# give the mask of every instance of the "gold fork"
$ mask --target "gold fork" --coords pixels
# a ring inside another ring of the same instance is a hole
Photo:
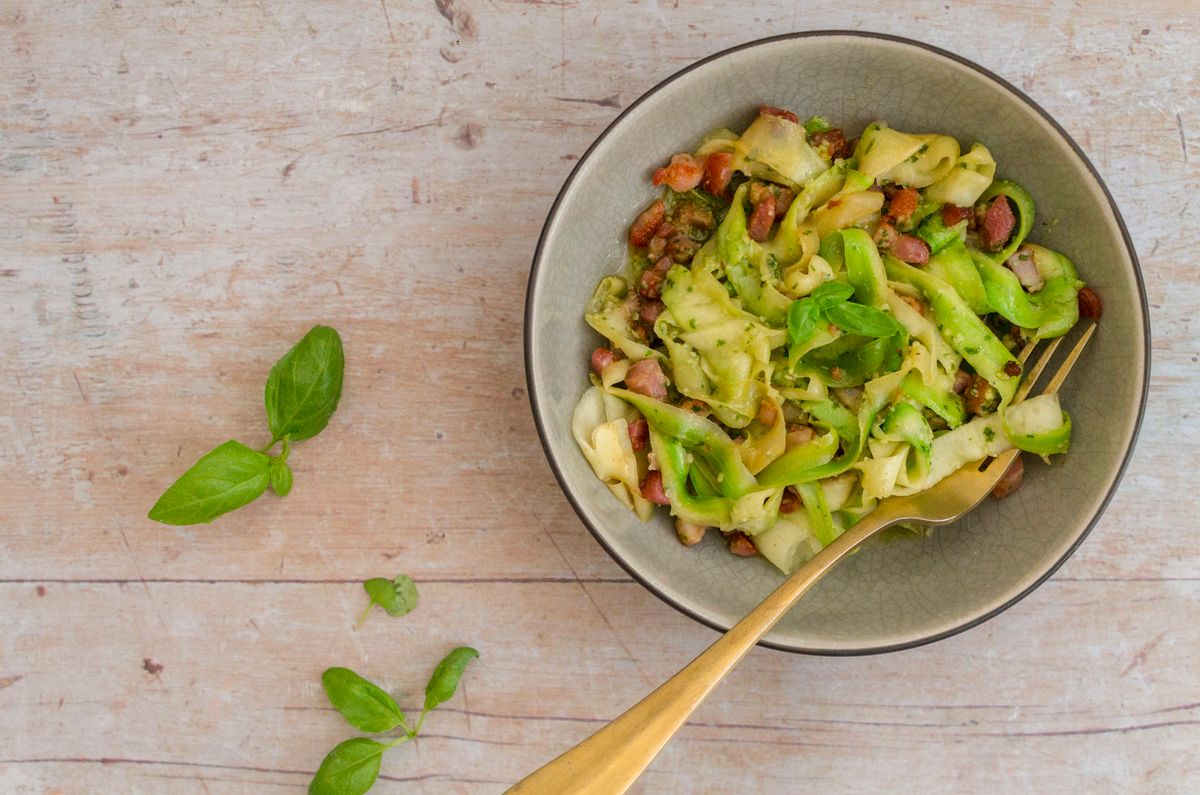
[[[991,459],[968,464],[928,490],[906,497],[893,497],[881,501],[875,509],[789,577],[761,603],[705,651],[665,683],[599,731],[507,790],[512,795],[558,795],[562,793],[608,795],[623,794],[711,691],[781,617],[828,571],[871,536],[896,523],[910,521],[936,526],[953,522],[980,503],[992,490],[1019,454],[1015,448]],[[1061,342],[1061,336],[1050,344],[1025,375],[1013,402],[1026,398]],[[1043,392],[1056,393],[1096,328],[1094,323],[1087,328]],[[1031,342],[1018,358],[1023,366],[1036,346]]]

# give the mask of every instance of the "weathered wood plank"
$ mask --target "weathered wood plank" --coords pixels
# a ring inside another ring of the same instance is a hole
[[[350,665],[395,692],[402,705],[416,706],[432,665],[452,646],[472,642],[482,651],[455,700],[429,719],[419,747],[395,749],[384,767],[389,776],[426,783],[431,791],[494,791],[613,716],[709,643],[712,633],[665,609],[633,583],[434,583],[421,583],[422,608],[399,620],[376,614],[358,632],[351,627],[365,598],[355,585],[74,584],[0,587],[11,623],[4,639],[0,723],[4,744],[0,781],[73,782],[100,769],[122,790],[167,774],[230,783],[264,782],[284,788],[303,783],[329,747],[355,733],[325,703],[318,676],[330,664]],[[916,770],[936,790],[981,787],[1001,776],[1024,789],[1074,788],[1127,790],[1200,775],[1192,749],[1200,738],[1200,693],[1194,680],[1200,629],[1174,620],[1200,597],[1197,583],[1052,582],[1003,618],[956,638],[907,653],[860,659],[802,658],[761,649],[750,656],[655,764],[643,791],[704,791],[706,784],[751,774],[768,791],[785,791],[788,779],[896,790]],[[1119,619],[1097,620],[1114,597],[1122,601]],[[872,765],[860,764],[862,749],[871,749]],[[214,599],[237,610],[212,610]]]

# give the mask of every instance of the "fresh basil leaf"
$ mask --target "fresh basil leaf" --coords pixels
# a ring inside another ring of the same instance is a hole
[[[727,208],[728,203],[719,197],[705,190],[698,188],[694,188],[683,195],[695,203],[707,206],[716,213],[723,211]]]
[[[673,213],[675,209],[682,200],[683,194],[668,186],[664,191],[662,197],[664,208],[667,214]]]
[[[789,339],[792,345],[800,345],[809,340],[816,331],[820,318],[820,310],[814,301],[808,298],[793,301],[789,308],[787,322]]]
[[[806,297],[793,302],[789,308],[788,321],[789,339],[793,345],[799,345],[808,341],[816,331],[821,320],[821,315],[831,308],[847,301],[854,293],[853,287],[847,283],[835,280],[822,283]]]
[[[854,288],[848,283],[834,280],[825,282],[815,288],[808,297],[813,301],[822,312],[827,311],[834,306],[845,302],[854,294]]]
[[[287,496],[291,489],[293,482],[293,476],[290,468],[284,461],[272,461],[270,465],[270,487],[278,496],[282,497]]]
[[[272,367],[265,389],[265,404],[273,440],[288,438],[293,442],[309,438],[323,431],[337,407],[343,387],[344,357],[341,339],[334,329],[319,325],[314,327]]]
[[[904,327],[889,313],[876,308],[854,303],[846,302],[830,308],[826,313],[829,320],[847,333],[878,338],[906,333]]]
[[[266,490],[270,477],[270,460],[267,455],[249,448],[237,441],[231,440],[218,446],[201,458],[165,491],[149,512],[150,519],[169,525],[185,525],[206,523],[231,510],[244,506],[259,497]]]
[[[823,117],[818,115],[814,115],[805,123],[804,127],[807,134],[811,135],[818,132],[824,132],[833,128],[828,120]]]
[[[405,716],[393,698],[379,687],[347,668],[335,667],[326,670],[322,675],[322,684],[331,703],[346,719],[353,726],[363,731],[376,733],[388,731],[403,723]]]
[[[898,369],[902,360],[903,350],[907,345],[907,337],[903,335],[892,335],[871,340],[838,356],[831,364],[819,365],[826,376],[826,385],[841,388],[859,386],[875,378]],[[858,339],[866,339],[862,336],[853,335]],[[844,335],[844,339],[851,335]]]
[[[363,583],[364,588],[374,604],[378,604],[391,616],[395,617],[407,614],[417,606],[418,594],[414,581],[407,575],[403,574],[390,581],[384,578],[372,578]]]
[[[341,743],[329,752],[316,772],[308,788],[309,795],[362,795],[370,790],[377,778],[381,767],[382,754],[389,746],[366,738],[355,738]]]
[[[464,670],[471,660],[479,657],[479,653],[475,649],[468,647],[458,647],[453,650],[438,664],[427,685],[424,709],[428,712],[453,697]]]

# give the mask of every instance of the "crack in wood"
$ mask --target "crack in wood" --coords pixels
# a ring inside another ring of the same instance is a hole
[[[40,757],[0,759],[0,765],[39,764],[78,764],[123,765],[179,767],[239,771],[283,775],[299,775],[310,777],[316,771],[241,765],[235,765],[207,762],[145,759],[121,757],[98,757],[76,756],[74,757]],[[441,773],[428,773],[415,776],[391,776],[381,773],[377,779],[398,782],[441,781],[451,783],[505,784],[511,783],[497,780],[467,778]]]
[[[593,104],[601,107],[614,108],[618,109],[622,107],[620,101],[619,94],[614,94],[600,99],[565,97],[553,97],[557,101],[573,103]]]

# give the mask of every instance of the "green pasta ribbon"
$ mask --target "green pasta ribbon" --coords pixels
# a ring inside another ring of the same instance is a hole
[[[1009,374],[1006,370],[1010,362],[1015,363],[1016,358],[969,307],[961,296],[944,281],[933,275],[888,256],[884,261],[888,277],[919,289],[932,310],[939,332],[964,359],[1000,393],[1002,406],[1007,404],[1013,397],[1019,380],[1018,376]]]
[[[1035,215],[1033,197],[1018,184],[1007,180],[995,180],[980,197],[977,206],[986,206],[998,196],[1004,195],[1011,202],[1017,221],[1017,226],[1002,250],[990,256],[997,262],[1004,262],[1020,247],[1032,228]]]
[[[878,308],[885,306],[885,297],[888,290],[886,273],[877,248],[867,233],[860,229],[843,229],[831,233],[822,240],[820,254],[834,269],[835,273],[844,268],[849,282],[854,288],[854,298],[861,304]]]
[[[973,258],[991,306],[1006,319],[1018,326],[1031,330],[1037,339],[1057,337],[1066,333],[1079,319],[1078,294],[1083,285],[1072,262],[1064,255],[1035,244],[1028,244],[1013,256],[1029,256],[1045,284],[1036,292],[1027,294],[1015,273],[981,252],[973,252]]]
[[[974,314],[983,315],[993,311],[982,279],[972,253],[960,238],[948,242],[946,246],[931,256],[925,270],[930,274],[940,279],[952,287]]]
[[[749,237],[744,202],[749,183],[744,183],[735,193],[732,204],[716,233],[716,253],[725,268],[725,273],[746,309],[759,316],[771,326],[782,327],[786,321],[790,300],[775,287],[765,251],[761,245]]]

